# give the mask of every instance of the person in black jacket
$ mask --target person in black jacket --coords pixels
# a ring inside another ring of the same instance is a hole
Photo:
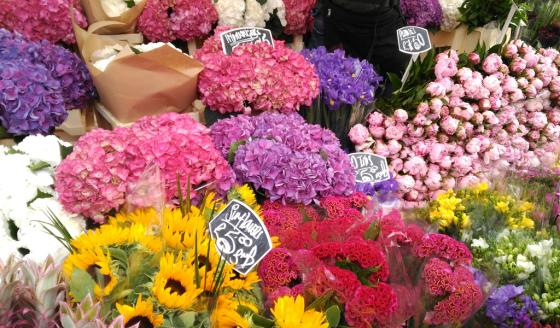
[[[386,77],[387,71],[402,76],[410,58],[410,56],[399,51],[398,46],[396,29],[406,25],[400,10],[399,0],[324,0],[323,9],[325,29],[324,40],[326,47],[331,50],[341,46],[349,56],[367,60],[375,66],[378,73]]]

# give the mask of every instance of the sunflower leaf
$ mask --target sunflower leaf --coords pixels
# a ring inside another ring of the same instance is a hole
[[[76,300],[81,301],[89,294],[94,296],[94,289],[96,284],[92,277],[85,271],[80,269],[75,269],[72,273],[71,277],[70,286],[70,291]]]
[[[341,315],[339,307],[337,305],[333,305],[326,310],[325,313],[330,328],[335,328],[339,326],[340,320]]]
[[[193,327],[195,322],[196,316],[196,312],[183,312],[182,314],[178,316],[173,320],[175,325],[175,327]]]
[[[259,315],[256,314],[252,316],[252,321],[256,326],[266,328],[273,327],[274,325],[274,321],[271,320]]]

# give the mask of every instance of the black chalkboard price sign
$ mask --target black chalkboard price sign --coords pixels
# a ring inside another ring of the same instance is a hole
[[[230,55],[236,47],[240,46],[240,45],[249,43],[254,44],[264,42],[274,47],[274,40],[271,31],[267,29],[262,28],[250,27],[242,27],[229,30],[221,33],[220,36],[221,41],[223,50],[226,55]]]
[[[427,29],[415,26],[405,26],[397,30],[397,34],[399,50],[404,53],[411,54],[419,54],[427,51],[431,49],[431,44],[428,31]]]
[[[386,158],[378,155],[367,153],[353,153],[348,155],[355,172],[355,178],[357,183],[374,183],[388,180],[391,178]]]
[[[244,203],[237,200],[233,200],[209,222],[209,228],[211,236],[215,241],[217,250],[224,259],[229,263],[235,265],[235,270],[240,273],[245,275],[249,273],[272,248],[272,244],[271,239],[264,223],[252,209]]]

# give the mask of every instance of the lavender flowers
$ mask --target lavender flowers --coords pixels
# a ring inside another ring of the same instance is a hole
[[[538,317],[539,307],[535,301],[525,294],[523,286],[506,285],[493,290],[489,297],[487,303],[486,314],[499,328],[518,327],[531,327],[534,319],[538,322]]]
[[[76,55],[63,48],[51,44],[46,41],[40,42],[29,42],[17,34],[13,34],[6,30],[0,28],[0,121],[10,134],[23,135],[40,133],[47,134],[55,127],[63,122],[67,116],[67,110],[83,107],[94,95],[94,90],[92,82],[86,67]]]
[[[211,127],[211,134],[218,149],[229,158],[239,183],[251,183],[256,190],[262,190],[271,201],[281,200],[287,202],[308,204],[322,197],[330,195],[342,195],[352,191],[354,186],[354,173],[347,155],[340,149],[340,145],[334,134],[315,125],[306,124],[302,118],[296,114],[283,114],[267,112],[256,117],[239,116],[219,121]]]

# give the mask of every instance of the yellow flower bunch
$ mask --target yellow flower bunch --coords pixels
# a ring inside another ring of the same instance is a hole
[[[461,230],[470,227],[471,222],[469,217],[465,212],[465,207],[461,198],[458,198],[453,189],[446,192],[441,194],[440,194],[430,206],[430,222],[434,223],[435,221],[439,225],[440,229],[444,230],[452,226],[458,226]]]
[[[324,313],[314,310],[305,310],[305,305],[303,297],[298,295],[296,298],[289,296],[284,296],[277,299],[271,311],[275,321],[276,326],[279,328],[328,328],[329,326]]]
[[[189,206],[185,208],[165,209],[160,213],[153,209],[138,210],[131,213],[119,213],[95,230],[90,230],[71,241],[73,250],[64,263],[64,274],[75,300],[80,301],[84,296],[84,288],[91,287],[91,291],[98,300],[111,303],[109,315],[121,314],[127,327],[141,322],[157,327],[174,320],[187,320],[181,314],[187,311],[196,313],[196,320],[204,325],[212,321],[225,323],[215,327],[230,327],[225,322],[236,322],[231,327],[245,327],[248,321],[236,312],[239,304],[227,300],[235,298],[251,299],[259,279],[255,271],[242,276],[220,257],[207,228],[209,221],[226,205],[210,193],[204,198],[199,206]],[[231,191],[229,195],[246,203],[258,213],[260,208],[251,189],[243,185]]]

